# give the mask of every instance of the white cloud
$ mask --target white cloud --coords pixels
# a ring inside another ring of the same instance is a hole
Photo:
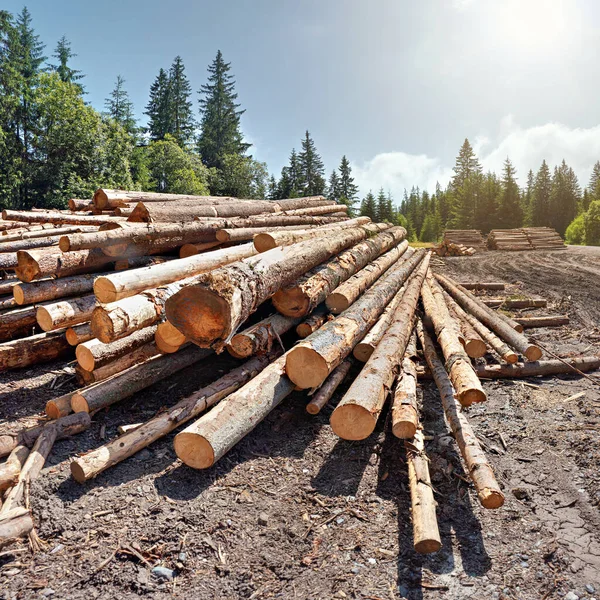
[[[600,125],[588,128],[572,128],[560,123],[551,123],[525,128],[516,123],[511,114],[500,121],[497,134],[493,140],[483,135],[472,136],[471,142],[485,170],[491,170],[501,174],[504,161],[508,155],[516,168],[519,184],[524,187],[529,169],[536,173],[544,158],[552,169],[564,159],[575,171],[582,187],[586,187],[594,163],[600,159]],[[376,192],[381,187],[392,193],[396,203],[400,203],[405,189],[409,190],[414,186],[433,192],[437,181],[445,188],[451,177],[453,162],[446,164],[439,158],[423,154],[415,155],[399,151],[379,154],[362,164],[352,164],[353,172],[362,196],[370,190]],[[457,153],[462,140],[458,140]]]

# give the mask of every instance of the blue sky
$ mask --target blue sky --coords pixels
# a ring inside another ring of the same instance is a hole
[[[78,56],[73,63],[86,74],[87,100],[100,109],[120,73],[141,119],[149,88],[160,67],[168,68],[176,55],[182,55],[194,92],[206,79],[206,68],[219,48],[232,66],[240,102],[247,111],[242,120],[244,132],[255,145],[253,154],[277,174],[308,127],[329,170],[346,154],[352,162],[362,193],[383,186],[399,198],[405,185],[432,188],[437,180],[446,183],[460,144],[466,136],[474,143],[485,167],[499,170],[507,154],[515,162],[522,185],[529,168],[537,169],[544,156],[553,165],[564,157],[586,184],[592,164],[600,158],[600,106],[596,60],[600,49],[600,3],[589,0],[306,0],[137,1],[132,0],[93,2],[64,0],[27,1],[36,28],[51,55],[59,37],[66,34]],[[24,5],[20,2],[5,0],[2,7],[16,14]]]

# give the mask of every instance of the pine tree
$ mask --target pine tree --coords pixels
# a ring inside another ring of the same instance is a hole
[[[375,197],[370,190],[366,197],[362,200],[361,204],[360,213],[361,216],[368,216],[373,221],[377,221],[377,205]]]
[[[530,169],[527,176],[527,184],[525,189],[522,195],[523,203],[522,201],[523,220],[525,226],[532,226],[532,207],[534,190],[535,182],[535,178],[532,170]]]
[[[334,169],[330,175],[327,194],[327,199],[337,202],[340,200],[340,179],[336,170]]]
[[[324,167],[322,159],[316,150],[315,144],[307,129],[302,143],[302,149],[298,156],[299,167],[300,171],[300,190],[304,196],[308,196],[323,195],[326,185],[324,175]]]
[[[359,188],[355,183],[353,177],[350,163],[346,156],[344,155],[341,160],[339,168],[339,193],[338,198],[340,202],[348,206],[349,212],[352,216],[354,213],[354,207],[357,201]]]
[[[571,222],[577,215],[577,208],[580,202],[581,190],[576,176],[573,170],[563,160],[560,166],[555,168],[551,189],[549,211],[550,223],[562,236]]]
[[[459,228],[470,228],[474,226],[479,194],[482,181],[482,170],[478,159],[468,139],[465,139],[457,157],[454,168],[454,175],[450,184],[450,190],[452,194],[452,205],[450,209],[452,226]]]
[[[51,69],[58,73],[59,77],[63,82],[72,83],[77,86],[81,93],[83,93],[83,86],[75,82],[82,80],[84,76],[80,70],[72,69],[69,65],[70,59],[78,55],[71,51],[71,45],[66,38],[67,37],[63,35],[58,42],[55,52],[53,55],[58,61],[58,65],[50,65]]]
[[[108,115],[118,123],[131,135],[135,135],[137,131],[133,108],[133,104],[129,99],[128,93],[124,87],[125,79],[118,74],[115,86],[109,97],[105,101],[105,107]]]
[[[267,199],[271,200],[275,200],[279,199],[278,192],[278,186],[275,178],[272,174],[268,182],[267,195]]]
[[[516,228],[522,226],[523,219],[519,188],[515,178],[516,172],[508,156],[504,163],[503,175],[501,182],[501,190],[497,204],[497,210],[495,222],[497,228]]]
[[[488,232],[496,226],[496,203],[498,198],[502,191],[501,184],[495,173],[489,172],[481,177],[481,184],[478,193],[473,225],[475,228],[484,232]]]
[[[590,179],[588,187],[589,192],[591,196],[591,200],[600,200],[600,161],[597,161],[594,165]]]
[[[190,84],[185,73],[185,68],[181,57],[177,56],[174,60],[169,72],[169,88],[170,92],[169,99],[170,132],[182,148],[193,138],[195,123],[193,116],[192,103],[190,99],[192,92]]]
[[[145,113],[148,117],[148,125],[147,129],[152,141],[162,140],[171,131],[170,116],[170,84],[167,72],[161,68],[150,89],[150,98]]]
[[[201,115],[201,132],[198,142],[198,149],[203,161],[207,166],[220,168],[224,156],[230,154],[244,155],[251,145],[244,142],[240,126],[240,117],[245,111],[239,110],[240,104],[236,103],[235,81],[230,73],[231,64],[224,61],[220,49],[208,69],[209,73],[208,83],[201,86],[200,93],[203,97],[199,100]]]
[[[552,180],[549,167],[544,159],[536,175],[531,204],[531,225],[537,227],[550,225],[550,217],[549,213],[550,205],[550,196],[552,188]]]

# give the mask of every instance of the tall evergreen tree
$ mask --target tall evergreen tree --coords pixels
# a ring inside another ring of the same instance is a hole
[[[178,55],[174,60],[169,72],[169,102],[170,132],[182,148],[192,139],[195,127],[195,122],[193,116],[192,102],[190,99],[192,93],[191,86],[185,74],[185,69],[182,58]]]
[[[274,176],[272,174],[269,179],[267,191],[267,200],[275,200],[279,199],[277,182]]]
[[[333,201],[338,202],[340,198],[340,179],[338,175],[337,170],[334,169],[331,174],[328,183],[327,198]]]
[[[231,64],[224,61],[221,51],[219,50],[214,60],[208,69],[209,73],[208,83],[204,84],[200,90],[201,132],[198,141],[198,149],[203,161],[207,166],[221,168],[224,155],[233,154],[244,155],[251,145],[244,141],[240,126],[240,117],[245,111],[239,110],[240,104],[236,103],[238,95],[235,91],[235,81],[230,73]]]
[[[307,196],[320,195],[324,193],[326,185],[324,175],[325,170],[321,156],[317,153],[315,144],[307,129],[302,142],[302,149],[298,156],[301,180],[301,190],[303,194]]]
[[[452,203],[450,209],[452,226],[460,228],[470,228],[474,226],[474,218],[477,208],[482,180],[481,174],[482,170],[478,159],[468,139],[465,139],[457,157],[454,168],[454,175],[450,184]]]
[[[522,226],[523,220],[519,188],[515,177],[516,171],[508,156],[504,163],[503,175],[501,181],[502,187],[501,192],[498,198],[497,209],[495,224],[497,228],[516,228]]]
[[[368,216],[373,221],[377,221],[377,203],[375,197],[370,190],[366,197],[362,200],[360,210],[360,216]]]
[[[580,200],[581,190],[576,176],[573,170],[563,160],[560,166],[555,168],[550,195],[550,224],[563,236],[567,227],[577,215],[577,211]]]
[[[522,195],[522,201],[523,223],[526,226],[532,226],[532,206],[535,183],[535,178],[532,170],[530,169],[527,176],[527,183]]]
[[[600,161],[597,161],[594,165],[591,175],[590,180],[588,187],[589,192],[591,196],[591,200],[600,200]]]
[[[73,69],[69,65],[69,61],[78,55],[71,51],[71,45],[64,34],[58,42],[53,57],[58,60],[58,64],[54,65],[50,65],[50,68],[55,71],[63,82],[75,84],[83,94],[83,86],[75,82],[82,80],[84,76],[80,70]]]
[[[550,217],[549,213],[550,207],[550,196],[552,189],[552,179],[550,169],[544,159],[536,175],[533,192],[530,211],[531,215],[530,219],[531,225],[536,227],[541,226],[546,226],[550,225]]]
[[[353,177],[350,163],[346,156],[344,155],[341,160],[339,168],[339,194],[338,198],[340,202],[347,205],[350,213],[353,214],[355,205],[357,201],[359,189]]]
[[[501,191],[501,183],[495,173],[489,172],[481,176],[481,183],[479,188],[473,224],[475,228],[484,232],[488,232],[495,227],[496,211],[496,203]]]
[[[133,108],[133,103],[130,101],[128,93],[124,87],[125,79],[118,74],[115,86],[110,95],[105,101],[105,107],[108,115],[123,127],[129,134],[134,135],[137,131]]]
[[[145,113],[148,117],[148,130],[151,141],[162,140],[171,131],[170,118],[170,84],[167,72],[161,68],[150,89],[150,98]]]

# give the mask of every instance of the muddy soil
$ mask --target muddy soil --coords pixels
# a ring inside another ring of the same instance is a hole
[[[328,424],[331,407],[315,418],[305,412],[306,395],[295,392],[211,470],[194,472],[175,459],[171,435],[82,486],[69,477],[69,459],[116,436],[119,424],[141,422],[231,367],[235,361],[224,355],[199,367],[192,367],[95,417],[91,430],[75,438],[57,442],[41,478],[31,486],[30,499],[43,549],[34,556],[24,542],[0,550],[0,598],[163,598],[434,599],[540,599],[565,597],[600,598],[600,380],[566,376],[518,381],[485,381],[488,403],[469,409],[467,415],[486,449],[506,496],[505,507],[495,511],[483,510],[466,478],[456,446],[445,425],[438,396],[431,382],[421,383],[422,412],[443,545],[439,553],[423,557],[413,552],[406,461],[403,445],[391,435],[387,414],[383,414],[375,434],[363,442],[344,442],[334,436]],[[473,257],[434,259],[434,267],[465,281],[506,281],[509,294],[546,297],[550,307],[522,314],[570,314],[570,327],[528,331],[550,351],[562,355],[600,353],[600,249],[571,248],[563,252],[489,253]],[[46,401],[75,387],[62,362],[8,374],[0,379],[0,433],[35,421]],[[174,570],[174,580],[158,579],[150,570],[157,565]]]

